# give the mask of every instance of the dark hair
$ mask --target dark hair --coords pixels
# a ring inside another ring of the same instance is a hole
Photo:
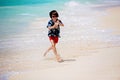
[[[49,12],[50,19],[51,17],[52,19],[52,15],[56,15],[54,16],[59,17],[59,15],[57,11],[55,10],[53,10]]]

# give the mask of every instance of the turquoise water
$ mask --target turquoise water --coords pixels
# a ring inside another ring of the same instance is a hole
[[[1,0],[0,2],[0,6],[11,6],[15,5],[13,6],[18,5],[26,5],[37,4],[41,4],[52,3],[56,3],[70,1],[78,1],[83,3],[90,2],[99,1],[97,0],[63,0],[59,1],[55,0],[19,0],[21,1],[13,0]]]

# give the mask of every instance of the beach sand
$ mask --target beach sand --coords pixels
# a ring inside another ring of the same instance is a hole
[[[32,50],[24,51],[11,53],[11,55],[5,54],[1,54],[0,57],[0,61],[2,62],[1,71],[0,75],[2,75],[1,80],[120,80],[120,45],[117,45],[117,42],[106,42],[108,43],[98,41],[94,42],[94,40],[92,43],[92,41],[87,44],[84,42],[69,42],[69,41],[66,43],[61,41],[65,38],[61,39],[61,40],[60,44],[57,45],[58,51],[62,57],[64,61],[65,62],[59,63],[57,62],[53,56],[54,56],[52,52],[52,51],[45,57],[42,56],[43,51],[40,51],[39,48],[34,50]],[[98,21],[99,21],[97,25],[99,25],[98,29],[111,29],[114,31],[110,34],[116,36],[120,35],[120,25],[119,20],[120,22],[120,15],[119,17],[120,11],[120,7],[115,7],[107,9],[107,16],[105,16],[101,17]],[[15,62],[9,64],[4,64],[3,61],[10,63],[10,60],[15,61]],[[47,47],[42,47],[44,48],[40,50],[45,50],[46,48]],[[10,75],[9,73],[10,71]]]
[[[35,71],[31,71],[23,73],[20,73],[10,77],[10,80],[119,80],[120,78],[120,65],[119,60],[120,62],[120,56],[119,51],[120,53],[120,47],[116,47],[112,48],[107,48],[95,50],[97,52],[91,52],[91,55],[89,56],[81,56],[78,58],[74,58],[75,60],[76,61],[72,60],[68,60],[63,63],[59,63],[59,65],[56,63],[52,65],[56,65],[57,64],[58,66],[53,68],[45,69],[46,70],[39,69]],[[86,54],[90,54],[88,51]],[[59,66],[62,65],[63,65],[65,66]],[[69,66],[68,63],[69,63],[70,63]],[[68,65],[64,65],[65,64],[67,64]]]

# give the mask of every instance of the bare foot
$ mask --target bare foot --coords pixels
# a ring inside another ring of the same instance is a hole
[[[58,62],[65,62],[63,61],[65,60],[62,59],[58,60]]]
[[[63,58],[62,60],[58,55],[56,58],[58,62],[63,62]]]

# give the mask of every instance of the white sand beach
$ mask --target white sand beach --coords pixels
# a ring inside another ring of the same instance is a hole
[[[73,24],[70,27],[69,21],[65,23],[65,27],[61,29],[61,34],[62,36],[58,45],[57,46],[58,51],[62,58],[63,58],[64,62],[60,63],[59,63],[55,60],[54,55],[52,52],[48,53],[46,57],[42,57],[45,50],[49,47],[49,41],[47,37],[46,34],[44,35],[46,36],[43,40],[43,43],[38,41],[42,46],[42,48],[40,44],[38,48],[32,48],[29,50],[20,50],[8,52],[8,53],[12,53],[9,55],[7,54],[7,50],[5,54],[0,54],[0,64],[1,62],[0,71],[0,76],[1,74],[0,80],[120,80],[120,29],[120,22],[119,24],[120,18],[120,7],[111,7],[113,8],[108,8],[105,15],[101,16],[97,19],[94,20],[96,20],[96,24],[92,23],[88,24],[88,26],[81,24],[79,28],[80,30]],[[30,30],[33,30],[30,32],[39,31],[44,30],[44,32],[43,33],[46,33],[46,29],[40,28],[39,27],[40,20],[47,21],[47,19],[39,19],[39,17],[36,21],[30,24],[31,25]],[[74,31],[78,31],[78,33],[74,34],[75,33],[71,33],[72,36],[66,35],[67,33],[68,35],[67,30],[71,30],[71,32],[74,28]],[[36,39],[41,35],[34,35],[34,34],[26,37],[26,39],[29,39],[32,35]],[[38,45],[38,43],[37,43],[32,46],[34,46]],[[94,25],[94,28],[89,27]],[[30,41],[33,43],[34,39]],[[62,18],[64,22],[64,20],[66,19]],[[83,30],[89,30],[87,31],[83,32],[85,31]],[[107,31],[108,29],[108,32],[104,32]],[[99,13],[99,14],[103,15],[100,13]],[[31,26],[35,25],[34,26],[34,27]],[[28,33],[27,31],[26,34]],[[19,35],[22,36],[24,35]],[[44,45],[42,44],[45,43]]]
[[[120,53],[120,47],[113,47],[115,48],[110,48],[98,49],[94,51],[86,51],[85,50],[86,54],[91,54],[88,56],[81,56],[78,58],[74,58],[75,60],[76,61],[68,59],[63,63],[59,63],[59,65],[58,64],[58,63],[51,64],[56,65],[58,65],[56,68],[54,65],[54,67],[46,69],[38,69],[34,71],[30,71],[23,73],[19,73],[10,77],[10,80],[82,80],[80,79],[85,80],[119,80],[120,78],[120,65],[119,60],[120,62],[120,56],[119,51]]]

